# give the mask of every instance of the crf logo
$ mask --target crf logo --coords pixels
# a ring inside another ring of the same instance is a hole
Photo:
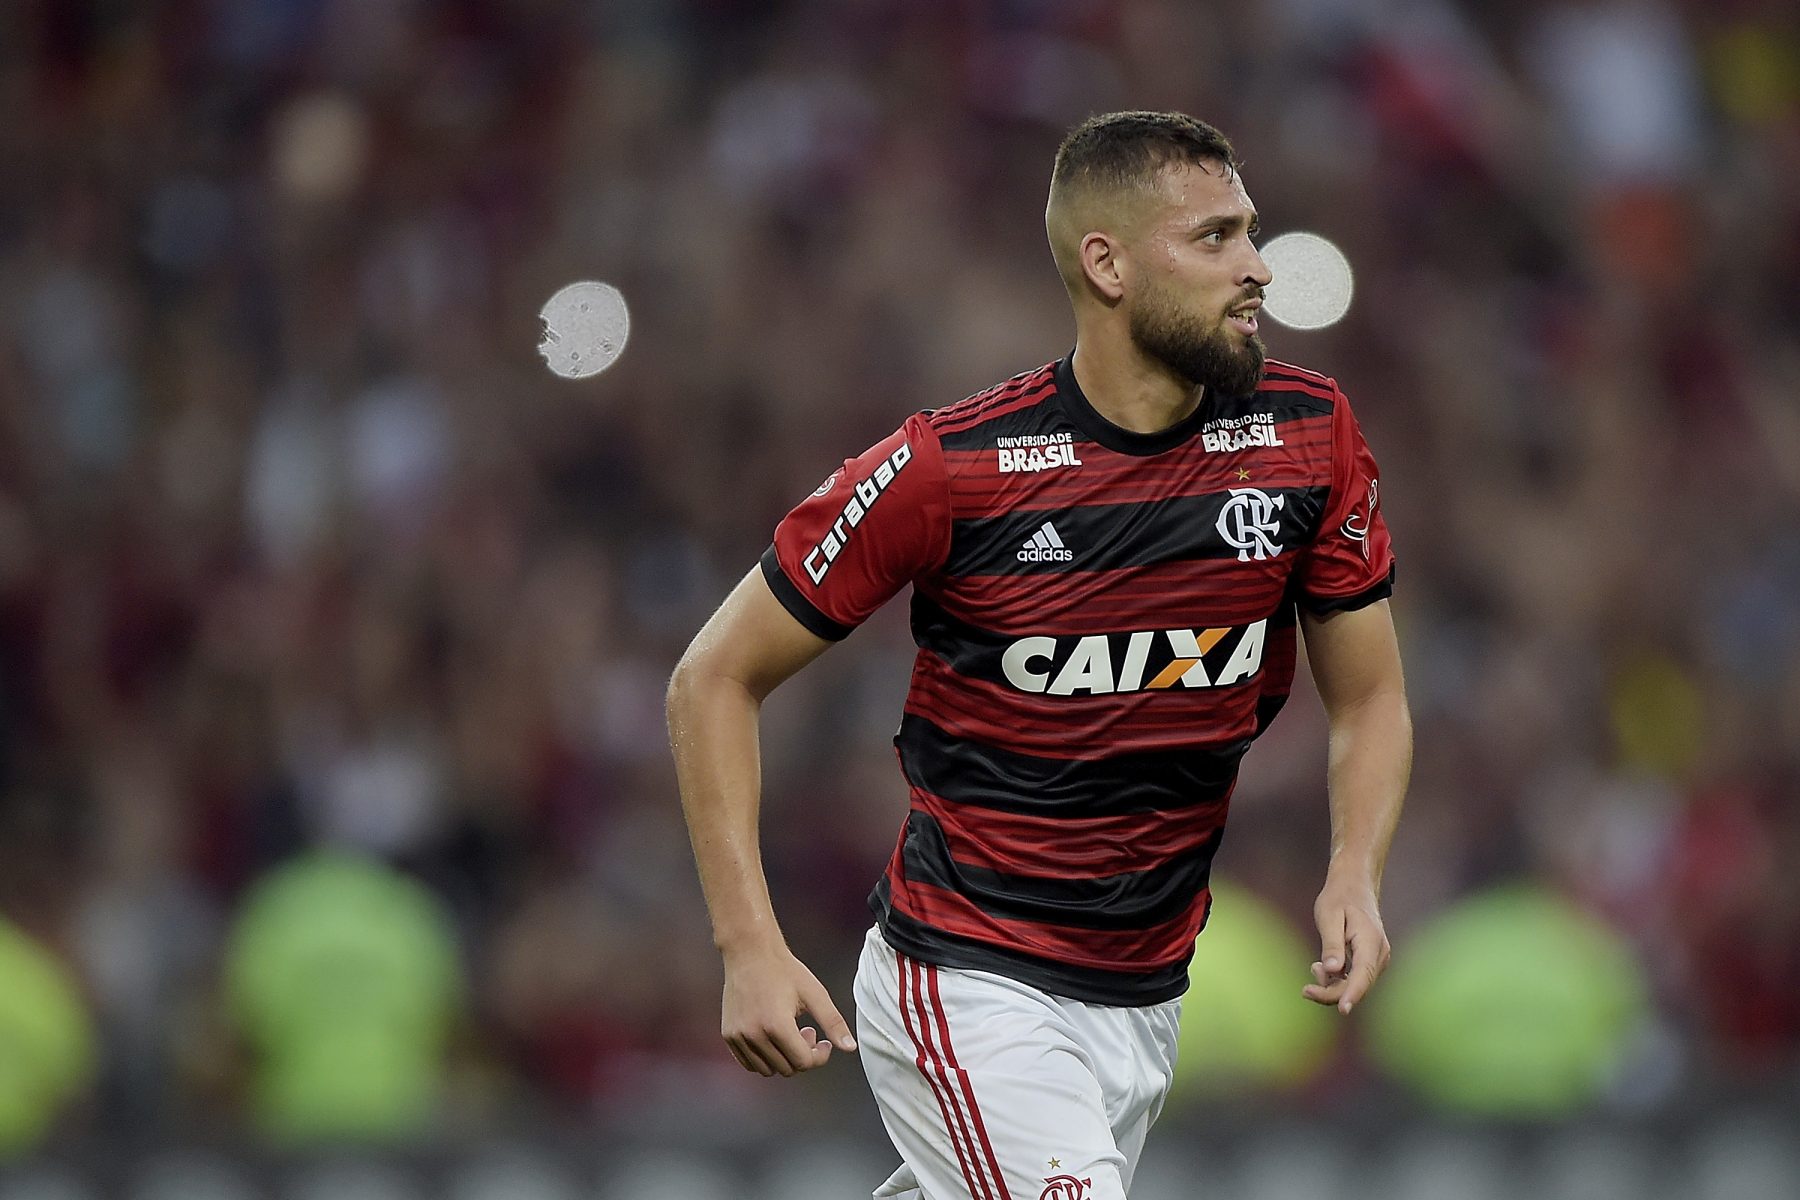
[[[1354,509],[1341,526],[1340,532],[1345,538],[1359,543],[1362,554],[1366,561],[1369,556],[1368,535],[1372,527],[1373,519],[1379,503],[1378,492],[1378,480],[1371,479],[1369,483],[1367,512],[1360,519]]]
[[[1040,1195],[1039,1200],[1084,1200],[1091,1185],[1091,1179],[1079,1179],[1070,1175],[1060,1174],[1045,1178],[1046,1186]]]
[[[1079,637],[1030,636],[1013,641],[1002,653],[1001,667],[1007,681],[1022,692],[1053,695],[1099,695],[1179,688],[1211,688],[1232,685],[1257,674],[1263,663],[1266,619],[1247,626],[1087,635]]]
[[[1263,560],[1277,556],[1283,548],[1273,538],[1279,531],[1279,520],[1275,514],[1285,506],[1286,495],[1272,496],[1255,488],[1233,488],[1217,522],[1217,529],[1229,544],[1239,549],[1238,561]]]

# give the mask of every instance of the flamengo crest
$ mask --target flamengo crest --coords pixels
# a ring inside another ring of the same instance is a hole
[[[1283,547],[1274,540],[1279,531],[1279,519],[1275,514],[1285,507],[1286,495],[1272,496],[1259,489],[1234,487],[1218,518],[1217,529],[1227,542],[1238,549],[1238,561],[1264,560],[1278,556]]]

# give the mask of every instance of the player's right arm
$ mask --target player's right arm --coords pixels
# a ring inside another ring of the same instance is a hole
[[[948,550],[950,527],[947,478],[941,446],[923,417],[917,416],[831,476],[780,523],[771,548],[697,635],[672,676],[667,715],[682,801],[717,944],[726,966],[722,1032],[738,1062],[758,1073],[789,1075],[826,1063],[833,1047],[855,1049],[848,1026],[815,976],[788,949],[774,914],[759,851],[760,766],[758,723],[763,699],[912,580],[941,563]],[[803,1011],[818,1021],[824,1040],[796,1020]]]
[[[761,705],[768,694],[833,644],[803,627],[776,598],[759,570],[751,570],[701,630],[673,673],[667,699],[669,726],[682,803],[715,938],[726,968],[721,1031],[738,1062],[751,1071],[788,1076],[826,1062],[833,1044],[850,1051],[855,1045],[848,1026],[819,981],[789,950],[775,918],[759,852],[760,762],[758,730]],[[803,1010],[819,1020],[828,1041],[795,1020]]]

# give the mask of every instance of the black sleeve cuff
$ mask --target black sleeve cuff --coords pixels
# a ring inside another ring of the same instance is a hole
[[[785,572],[780,564],[775,547],[771,545],[761,557],[760,564],[764,577],[774,595],[794,618],[812,633],[831,641],[840,641],[847,637],[855,628],[832,620],[803,595]]]
[[[1302,594],[1301,604],[1308,612],[1317,615],[1361,609],[1391,596],[1397,571],[1397,564],[1390,566],[1390,570],[1384,579],[1363,591],[1340,597],[1318,597]]]

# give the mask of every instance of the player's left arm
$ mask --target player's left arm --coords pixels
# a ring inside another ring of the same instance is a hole
[[[1379,894],[1387,854],[1400,814],[1411,768],[1412,734],[1395,631],[1388,601],[1383,599],[1362,607],[1320,615],[1303,612],[1301,625],[1310,664],[1329,722],[1328,784],[1332,830],[1330,863],[1325,884],[1314,905],[1321,941],[1321,958],[1312,965],[1314,983],[1303,989],[1306,998],[1346,1014],[1365,996],[1388,962],[1390,949],[1379,911]]]

